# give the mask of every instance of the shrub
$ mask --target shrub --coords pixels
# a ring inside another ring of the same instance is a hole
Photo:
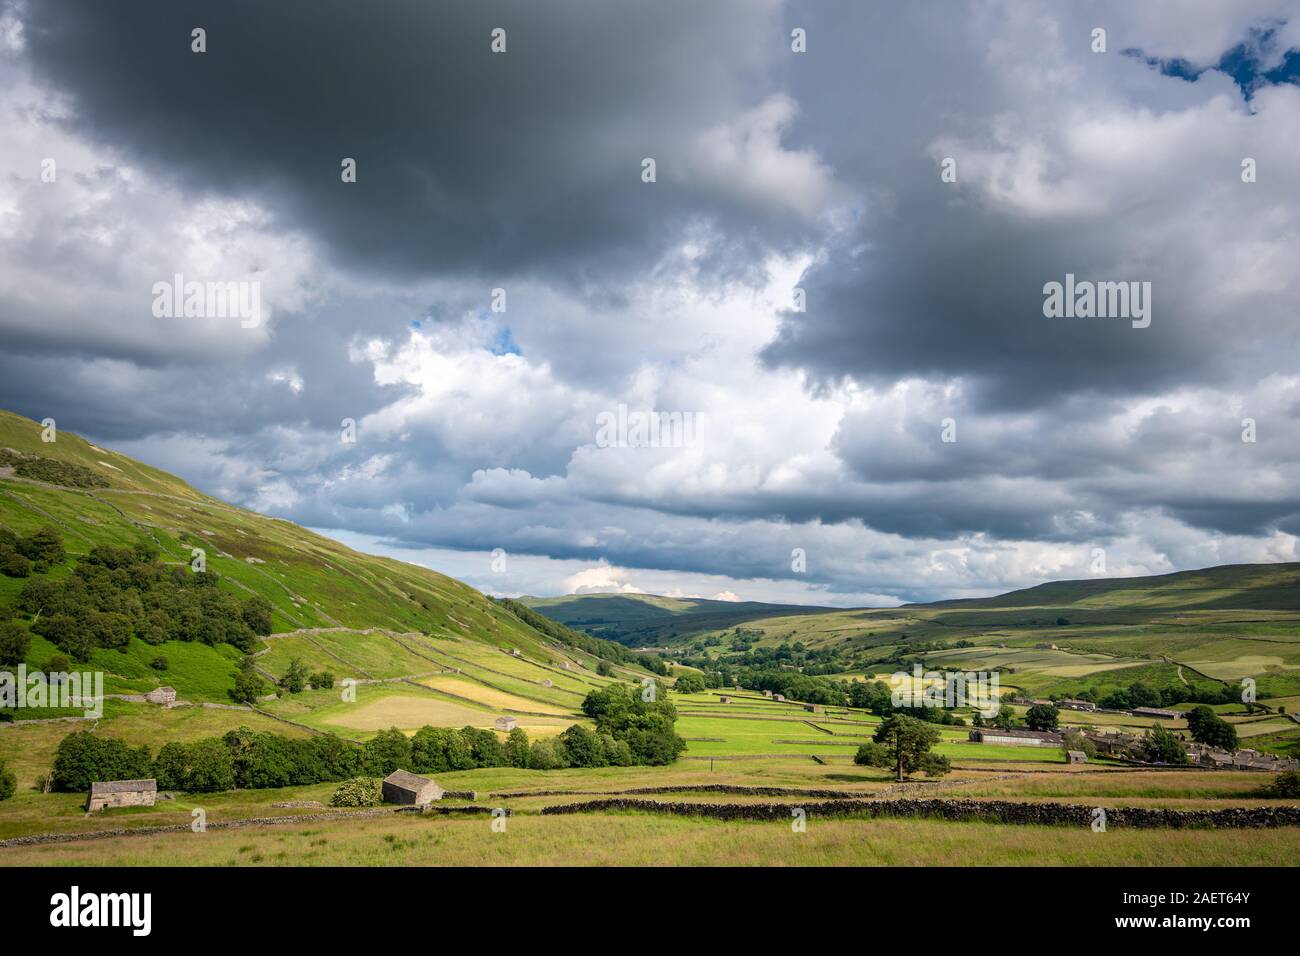
[[[330,805],[337,807],[365,807],[376,806],[382,802],[382,782],[375,778],[356,777],[345,781],[336,789],[330,800]]]
[[[1058,708],[1050,704],[1034,704],[1026,711],[1025,722],[1029,729],[1037,731],[1055,731],[1058,726],[1059,713]]]
[[[1238,735],[1234,727],[1218,715],[1208,705],[1198,705],[1188,712],[1186,719],[1189,731],[1194,741],[1210,746],[1233,751],[1238,748]]]
[[[493,731],[466,726],[460,732],[469,752],[473,767],[496,767],[505,765],[505,750],[500,740]]]
[[[28,577],[32,570],[32,562],[25,557],[15,551],[6,551],[0,554],[0,572],[7,576],[18,578]]]
[[[559,736],[559,744],[563,746],[568,765],[574,767],[594,767],[605,766],[607,762],[600,738],[582,726],[574,724],[567,729]]]
[[[674,731],[677,709],[660,694],[656,693],[651,700],[644,699],[645,695],[639,689],[627,684],[612,684],[587,694],[582,706],[583,713],[595,720],[597,734],[607,734],[616,740],[626,741],[632,753],[635,764],[660,765],[671,763],[685,750],[685,742]]]
[[[290,662],[284,674],[279,683],[281,687],[293,694],[301,693],[305,688],[309,677],[309,671],[300,659],[294,657]]]
[[[702,675],[693,673],[686,673],[677,677],[673,689],[674,692],[682,694],[689,694],[702,692],[708,688]]]
[[[0,624],[0,665],[16,665],[25,660],[30,644],[30,635],[25,628],[15,621],[7,621]]]
[[[252,704],[265,693],[265,684],[260,676],[250,668],[244,668],[237,674],[233,687],[230,692],[231,697],[236,701],[241,703]]]
[[[273,626],[273,608],[268,599],[261,595],[254,595],[244,605],[241,611],[242,620],[254,634],[265,636],[271,633]]]
[[[412,751],[411,740],[399,729],[393,727],[386,731],[382,731],[365,743],[363,750],[365,767],[368,773],[382,777],[387,775],[400,768],[405,768],[411,765]]]
[[[173,741],[163,745],[154,759],[153,774],[159,790],[181,790],[186,788],[186,782],[189,766],[188,748],[182,743]]]
[[[17,551],[34,563],[44,565],[47,569],[49,565],[60,563],[66,558],[61,536],[56,529],[47,526],[39,529],[28,536],[19,538],[16,545]]]
[[[4,762],[0,759],[0,801],[10,798],[16,791],[16,778],[15,774],[7,769]]]
[[[1291,799],[1300,799],[1300,771],[1288,770],[1280,773],[1268,784],[1259,791],[1259,795],[1268,798]]]
[[[535,740],[530,747],[528,765],[529,769],[547,770],[561,768],[565,766],[563,754],[552,739]]]
[[[150,662],[149,666],[155,670],[166,671],[169,669],[169,660],[165,655],[160,655],[153,658]]]
[[[236,784],[234,763],[230,752],[219,738],[207,738],[192,744],[188,749],[188,771],[184,778],[183,789],[193,792],[215,792],[233,789]]]
[[[524,768],[528,766],[530,743],[527,733],[523,728],[517,727],[509,733],[505,746],[505,762],[508,767]]]
[[[335,675],[327,671],[322,671],[311,675],[309,682],[312,688],[317,690],[333,688],[336,680]]]
[[[1142,758],[1150,762],[1177,765],[1184,765],[1190,762],[1187,753],[1175,735],[1157,722],[1151,729],[1141,742],[1139,746]]]
[[[932,753],[927,753],[920,758],[917,768],[928,777],[937,777],[945,775],[951,771],[951,764],[948,756]]]
[[[53,789],[61,791],[87,791],[91,783],[97,781],[146,778],[151,774],[153,762],[147,745],[134,748],[115,738],[100,737],[88,731],[77,731],[65,737],[58,746],[52,772]]]
[[[889,751],[885,745],[872,741],[860,745],[853,760],[856,765],[886,768],[891,766]]]

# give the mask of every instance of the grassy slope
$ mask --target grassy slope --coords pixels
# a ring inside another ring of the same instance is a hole
[[[362,554],[291,523],[231,506],[205,495],[179,479],[60,430],[56,442],[42,443],[39,424],[0,410],[0,447],[77,464],[105,477],[109,487],[89,489],[55,487],[0,473],[0,524],[22,534],[50,524],[60,529],[71,560],[98,544],[130,544],[143,538],[161,549],[164,561],[188,563],[193,547],[206,551],[208,567],[222,575],[222,585],[243,596],[258,592],[273,603],[276,633],[326,628],[303,639],[284,638],[283,650],[274,637],[261,665],[274,675],[281,674],[293,651],[315,667],[328,667],[339,677],[395,677],[470,667],[428,648],[410,650],[383,634],[361,634],[354,631],[376,628],[434,638],[483,664],[517,648],[538,673],[500,680],[541,700],[573,706],[582,696],[540,686],[548,678],[574,692],[579,685],[544,670],[568,662],[576,675],[596,666],[590,654],[562,648],[466,584],[427,569],[388,558]],[[231,685],[237,656],[230,648],[173,643],[154,648],[135,640],[127,653],[98,652],[92,665],[107,672],[107,692],[139,692],[164,683],[175,686],[186,700],[223,701]],[[23,580],[0,577],[0,609],[9,606],[24,584]],[[29,667],[44,667],[56,649],[37,638],[29,655]],[[171,669],[161,674],[146,665],[159,652],[170,659]],[[481,667],[467,679],[491,678]],[[637,668],[620,667],[624,676],[639,676]],[[588,673],[590,687],[606,682]]]
[[[222,504],[168,475],[61,433],[56,445],[43,445],[35,423],[0,412],[0,446],[76,462],[105,476],[111,486],[90,492],[48,487],[0,476],[0,522],[18,532],[58,524],[73,557],[98,544],[153,540],[171,561],[188,561],[191,546],[203,546],[227,588],[263,593],[276,607],[276,631],[258,665],[278,675],[294,655],[344,676],[417,679],[424,687],[404,683],[363,685],[355,705],[343,705],[335,693],[309,692],[264,704],[269,713],[360,740],[387,721],[485,725],[504,708],[537,713],[519,721],[538,737],[570,724],[585,689],[603,684],[591,654],[555,644],[469,587],[425,569],[358,553],[285,522]],[[185,834],[0,852],[6,864],[30,861],[238,863],[613,862],[887,863],[892,862],[1201,862],[1217,858],[1262,862],[1293,861],[1298,834],[1285,830],[1266,845],[1240,834],[1125,834],[1100,842],[1089,833],[980,825],[850,820],[819,822],[799,844],[784,825],[726,824],[616,814],[568,818],[536,817],[535,809],[558,798],[509,801],[519,814],[501,839],[487,839],[483,820],[335,822],[205,834],[203,844]],[[689,758],[671,767],[557,771],[478,770],[447,775],[443,785],[463,789],[617,788],[680,781],[885,788],[888,775],[850,764],[855,743],[874,729],[875,718],[845,709],[817,715],[739,694],[723,713],[716,694],[677,696]],[[712,614],[768,615],[727,619],[725,626],[762,630],[771,644],[792,638],[880,650],[916,641],[970,636],[994,655],[998,641],[1021,651],[1053,629],[1035,607],[846,611],[641,600],[646,617],[718,625]],[[1246,799],[1259,778],[1234,775],[1128,775],[1071,772],[1055,753],[968,745],[961,728],[945,728],[941,746],[975,793],[1095,800],[1101,794],[1132,803],[1221,805]],[[1268,615],[1216,609],[1154,619],[1144,610],[1140,627],[1070,625],[1068,649],[1047,659],[1068,668],[1075,641],[1098,645],[1085,664],[1161,642],[1221,650],[1225,627],[1237,641],[1290,635],[1285,608]],[[41,794],[32,788],[65,733],[88,724],[25,724],[0,728],[0,756],[19,774],[19,793],[0,807],[0,837],[39,831],[98,829],[110,822],[82,815],[78,794]],[[124,655],[101,651],[93,664],[110,672],[108,691],[138,691],[165,681],[191,700],[222,700],[235,663],[229,648],[165,644],[173,667],[162,676],[146,665],[159,650],[140,644]],[[209,736],[242,724],[292,734],[307,732],[248,711],[156,707],[109,700],[97,730],[139,744]],[[180,797],[151,810],[115,813],[111,826],[189,822],[189,810],[202,804],[212,820],[291,813],[273,802],[328,799],[333,784],[281,790]],[[0,607],[16,596],[22,582],[0,577]],[[28,663],[42,666],[55,649],[37,639]],[[1124,663],[1155,667],[1166,666],[1133,656]],[[933,857],[919,859],[917,846],[933,847]],[[1014,767],[1014,782],[997,776]],[[624,679],[640,673],[619,665]],[[980,615],[1006,618],[992,625]]]
[[[768,604],[757,602],[734,602],[691,598],[687,599],[635,594],[600,593],[548,598],[524,597],[521,602],[566,625],[631,646],[652,645],[679,637],[742,625],[749,621],[783,614],[790,615],[816,614],[830,609],[811,606]]]
[[[1300,694],[1300,564],[1227,566],[1151,577],[1054,582],[991,598],[882,609],[819,610],[809,614],[790,614],[775,608],[769,616],[715,623],[706,612],[694,617],[679,601],[642,596],[606,595],[532,602],[543,614],[563,614],[577,627],[583,615],[599,620],[598,607],[616,608],[606,616],[622,627],[636,626],[637,618],[676,620],[677,636],[666,641],[676,654],[726,654],[730,631],[739,624],[756,645],[770,647],[799,640],[810,649],[837,648],[852,664],[840,677],[853,679],[891,673],[897,666],[885,663],[896,650],[922,658],[927,669],[999,671],[1003,687],[1034,696],[1075,695],[1088,688],[1100,696],[1139,681],[1151,687],[1199,686],[1208,689],[1255,679],[1260,698]],[[1281,721],[1251,743],[1283,754],[1300,749],[1300,725]],[[754,750],[758,739],[746,730],[743,749]],[[914,652],[908,648],[935,643],[949,648]],[[704,645],[705,638],[722,636],[724,647]],[[720,750],[717,744],[700,743],[695,750]],[[970,641],[975,648],[950,647],[958,641]]]

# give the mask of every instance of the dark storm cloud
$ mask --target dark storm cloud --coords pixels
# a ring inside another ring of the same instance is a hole
[[[1271,531],[1297,531],[1294,273],[1285,239],[1296,234],[1292,87],[1259,88],[1250,128],[1236,87],[1218,73],[1187,84],[1122,56],[1087,51],[1095,9],[1067,3],[637,2],[120,2],[48,0],[23,4],[22,52],[0,51],[0,78],[62,96],[19,122],[0,110],[26,151],[0,186],[0,404],[87,434],[191,480],[207,492],[313,526],[363,532],[406,546],[515,553],[646,568],[795,581],[790,548],[809,548],[809,581],[845,595],[873,590],[922,599],[1087,574],[1075,561],[1100,542],[1132,557],[1134,573],[1214,561],[1221,534],[1259,536],[1225,546],[1226,557],[1287,556]],[[188,262],[274,281],[274,318],[247,339],[154,320],[143,292],[185,252]],[[622,402],[716,412],[725,433],[685,463],[592,449],[594,414]],[[1081,279],[1151,280],[1153,325],[1043,317],[1042,286],[1071,272]],[[1122,4],[1100,6],[1115,44],[1167,51],[1165,29]],[[70,173],[56,190],[34,179],[58,121]],[[807,261],[808,312],[771,317],[789,276]],[[948,149],[959,160],[960,182],[940,184],[937,161]],[[509,315],[486,313],[489,288],[509,285]],[[1237,434],[1244,414],[1260,418],[1260,444],[1246,447]],[[1264,174],[1248,188],[1236,177],[1247,148]],[[339,444],[340,419],[361,423],[358,445]],[[790,53],[791,27],[808,28],[809,54]],[[659,183],[640,183],[641,157],[658,159]],[[358,159],[359,182],[339,182],[342,157]],[[492,55],[488,32],[505,27],[509,53]],[[207,29],[208,53],[189,52],[192,27]],[[952,416],[960,440],[940,443],[941,419]],[[1231,106],[1205,108],[1219,90]]]
[[[491,276],[538,272],[600,287],[611,268],[645,269],[692,217],[724,221],[744,250],[762,225],[749,210],[700,190],[668,184],[684,157],[686,134],[728,119],[767,89],[764,65],[781,36],[773,30],[772,4],[725,0],[713,3],[445,2],[402,0],[373,4],[336,0],[303,4],[232,0],[179,4],[63,0],[30,5],[26,28],[28,56],[40,75],[72,98],[77,128],[180,181],[197,196],[209,191],[264,200],[285,225],[304,227],[328,245],[338,266],[410,276],[457,272]],[[659,182],[649,187],[640,182],[640,162],[649,155],[659,162]],[[788,221],[762,233],[769,242],[796,242]],[[340,161],[347,156],[358,161],[357,183],[340,184]],[[190,52],[190,30],[197,25],[207,30],[207,53]],[[490,52],[490,32],[507,29],[507,53]]]
[[[1148,165],[1075,181],[1078,124],[1061,120],[1076,111],[1081,122],[1133,107],[1176,109],[1196,104],[1187,86],[1150,74],[1131,58],[1093,54],[1087,43],[1093,25],[1113,18],[1055,3],[1040,23],[1027,7],[1012,13],[989,6],[981,33],[954,30],[944,5],[915,5],[906,10],[867,4],[799,4],[787,20],[808,24],[819,52],[791,70],[792,90],[806,105],[795,133],[837,124],[834,137],[813,137],[838,175],[869,197],[856,228],[810,268],[799,284],[808,293],[806,313],[787,312],[779,334],[761,354],[774,367],[804,368],[822,383],[849,378],[881,385],[911,376],[964,379],[984,410],[1041,407],[1083,392],[1103,397],[1148,395],[1189,383],[1258,376],[1261,362],[1281,364],[1258,351],[1261,337],[1287,337],[1286,298],[1261,294],[1247,306],[1256,334],[1236,334],[1244,303],[1218,304],[1202,283],[1206,246],[1245,240],[1249,223],[1263,221],[1276,206],[1295,203],[1289,176],[1242,195],[1236,169],[1240,157],[1266,150],[1279,171],[1294,165],[1257,130],[1217,130],[1216,150],[1230,140],[1237,151],[1216,166],[1197,153],[1166,157],[1152,141]],[[1151,328],[1136,330],[1123,320],[1045,318],[1043,284],[1064,281],[1068,272],[1083,281],[1151,281],[1155,308]],[[1019,70],[1042,62],[1073,77],[1056,88],[1021,88]],[[1041,175],[1040,210],[988,195],[990,188],[1021,189]],[[1008,166],[989,172],[988,152],[1005,159],[1028,147],[1041,147],[1044,169]],[[925,38],[926,57],[888,39],[899,33],[901,17],[909,34]],[[949,155],[957,161],[958,183],[941,183],[938,160]],[[829,101],[813,93],[832,85],[854,90],[855,95]],[[1188,213],[1200,205],[1208,209],[1202,220]],[[1203,230],[1223,230],[1208,244]]]

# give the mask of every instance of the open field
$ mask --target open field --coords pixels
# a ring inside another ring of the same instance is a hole
[[[253,646],[251,662],[268,681],[283,677],[293,663],[356,681],[354,698],[342,686],[287,692],[237,708],[230,697],[241,655],[231,644],[130,639],[121,651],[95,648],[86,667],[103,671],[108,693],[137,694],[169,684],[187,705],[170,708],[109,698],[101,720],[31,721],[64,712],[14,710],[15,723],[0,726],[0,757],[17,776],[18,792],[0,805],[0,840],[40,834],[79,835],[75,842],[0,849],[0,863],[379,864],[784,864],[1295,863],[1300,831],[1113,831],[1103,835],[1068,827],[852,817],[814,819],[803,835],[782,824],[670,818],[629,811],[543,817],[546,807],[646,788],[668,788],[672,802],[797,805],[810,799],[788,789],[875,800],[927,795],[1083,806],[1208,809],[1265,805],[1257,792],[1269,775],[1195,770],[1140,770],[1103,761],[1067,766],[1059,749],[971,744],[967,726],[940,725],[936,751],[953,761],[948,777],[896,783],[891,773],[851,762],[881,721],[864,709],[777,701],[751,689],[669,695],[687,751],[671,766],[549,770],[489,768],[436,775],[448,790],[477,791],[479,809],[506,806],[513,812],[504,835],[491,832],[488,817],[352,816],[322,809],[337,784],[203,794],[171,793],[154,805],[86,815],[83,794],[39,791],[61,738],[80,729],[157,749],[168,740],[193,741],[243,727],[297,737],[327,731],[359,743],[392,726],[410,734],[422,726],[492,728],[495,717],[509,712],[534,740],[593,723],[580,714],[585,695],[616,680],[637,683],[651,674],[627,651],[569,631],[421,567],[360,554],[298,527],[223,504],[170,477],[68,436],[46,452],[102,469],[109,486],[80,490],[0,475],[0,525],[18,534],[55,526],[64,540],[68,560],[47,572],[57,582],[95,545],[151,544],[165,562],[184,567],[201,547],[222,588],[242,601],[259,594],[271,604],[272,634]],[[710,670],[738,644],[772,651],[795,642],[833,654],[832,682],[873,679],[920,662],[926,669],[997,670],[1004,692],[1103,694],[1139,681],[1152,688],[1219,687],[1241,675],[1257,678],[1261,701],[1293,711],[1300,706],[1300,647],[1290,565],[1250,570],[1217,569],[1189,588],[1161,588],[1150,602],[1136,588],[1062,587],[1038,595],[1050,601],[967,602],[878,610],[836,610],[624,597],[607,625],[670,644],[661,659],[699,653],[678,675]],[[1300,726],[1281,713],[1248,713],[1241,704],[1219,708],[1250,745],[1284,754],[1300,751]],[[1063,723],[1143,732],[1156,720],[1065,711]],[[0,415],[0,444],[42,454],[20,419]],[[25,654],[29,668],[45,668],[60,648],[34,635]],[[25,585],[0,575],[0,607],[10,608]],[[202,835],[189,833],[190,811],[202,808],[212,828]],[[96,831],[121,827],[142,831],[131,837],[83,839]],[[785,789],[774,794],[725,789],[754,786]],[[167,826],[186,827],[184,834],[145,832]],[[586,597],[569,601],[569,610],[585,613]],[[320,822],[287,818],[324,812]]]
[[[725,823],[623,813],[600,816],[545,817],[511,816],[503,833],[491,832],[489,820],[410,817],[285,825],[259,830],[127,837],[57,846],[0,850],[4,865],[150,865],[161,859],[197,866],[372,866],[719,866],[991,866],[1292,866],[1300,852],[1300,828],[1270,831],[1266,840],[1249,831],[1112,831],[1099,835],[1086,830],[927,821],[851,820],[810,821],[805,833],[793,833],[786,823]]]

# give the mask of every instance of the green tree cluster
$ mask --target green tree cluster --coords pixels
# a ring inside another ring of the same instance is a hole
[[[28,577],[31,573],[45,574],[55,565],[63,562],[65,555],[62,539],[57,530],[51,527],[43,527],[29,535],[20,536],[6,528],[0,528],[0,574],[12,577]]]
[[[901,713],[895,713],[884,720],[873,736],[872,742],[861,746],[855,756],[855,764],[894,769],[900,782],[908,774],[922,772],[929,776],[942,776],[951,770],[949,758],[931,752],[931,748],[940,741],[940,731],[929,723]]]
[[[1210,746],[1236,752],[1239,744],[1238,735],[1233,726],[1217,714],[1208,705],[1198,705],[1188,712],[1186,719],[1189,731],[1194,741]]]
[[[582,707],[583,713],[595,721],[597,734],[609,736],[613,741],[626,743],[631,753],[633,765],[665,765],[673,762],[686,748],[685,741],[675,733],[676,710],[661,688],[644,688],[618,683],[592,691],[585,698]]]
[[[97,546],[77,561],[70,576],[58,581],[45,576],[34,577],[23,586],[17,604],[18,610],[32,616],[31,631],[45,637],[78,662],[87,660],[95,648],[115,648],[124,651],[133,637],[155,645],[169,640],[198,641],[213,645],[227,642],[246,652],[253,649],[258,635],[271,633],[271,604],[260,594],[243,600],[218,586],[219,576],[211,572],[193,572],[187,567],[169,567],[159,564],[157,550],[141,542],[133,547]]]

